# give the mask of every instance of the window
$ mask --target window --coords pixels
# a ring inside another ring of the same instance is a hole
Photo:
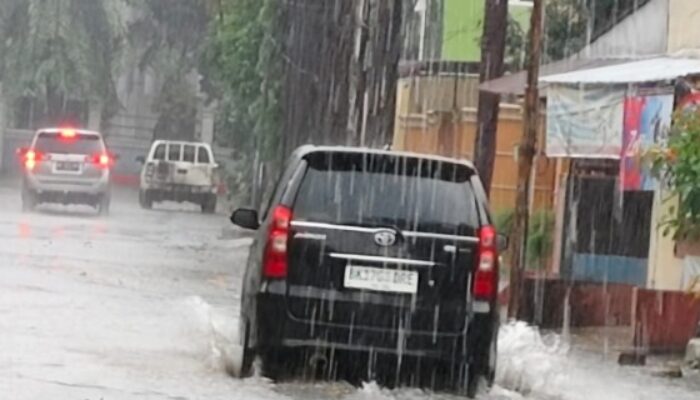
[[[168,160],[171,161],[180,161],[181,159],[181,151],[182,147],[180,144],[176,144],[170,143],[168,146]]]
[[[311,155],[308,169],[299,191],[294,207],[295,219],[350,225],[377,226],[391,226],[403,230],[434,232],[448,234],[473,235],[479,223],[475,194],[471,184],[471,169],[461,165],[414,158],[401,158],[393,156],[358,154],[319,154]]]
[[[161,143],[156,148],[154,152],[153,158],[156,160],[165,160],[166,146],[165,144]]]
[[[195,146],[193,145],[186,145],[184,146],[183,157],[183,161],[186,162],[194,163],[195,161]]]
[[[69,154],[92,155],[98,154],[103,152],[103,147],[99,137],[94,135],[79,134],[71,138],[65,138],[56,133],[43,132],[38,135],[34,148],[38,153],[61,154]]]
[[[208,150],[205,147],[201,146],[199,147],[198,148],[198,158],[197,162],[203,164],[208,164],[211,162]]]

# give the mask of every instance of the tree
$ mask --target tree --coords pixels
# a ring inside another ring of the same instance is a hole
[[[544,46],[544,50],[543,58],[545,63],[561,60],[574,54],[582,49],[586,44],[586,36],[589,18],[589,13],[585,3],[580,0],[560,0],[556,1],[549,1],[545,7]]]
[[[560,0],[556,1],[547,1],[545,9],[543,62],[547,63],[561,60],[574,54],[582,49],[586,43],[589,20],[589,8],[583,0]],[[509,16],[507,28],[505,60],[507,72],[517,72],[524,68],[526,48],[527,44],[525,32],[518,21]]]
[[[285,149],[290,149],[302,143],[325,143],[375,146],[388,144],[393,130],[396,85],[398,76],[398,64],[402,46],[401,35],[404,0],[371,1],[367,0],[295,0],[285,3],[286,30],[280,51],[284,55],[283,114]]]
[[[662,225],[664,235],[672,235],[677,240],[700,240],[700,114],[696,112],[680,112],[675,119],[667,146],[654,148],[648,152],[645,156],[651,164],[652,170],[666,185],[671,198],[678,198],[678,207],[672,207],[671,214],[667,216]]]
[[[519,22],[509,15],[508,20],[506,38],[506,45],[504,59],[504,70],[511,73],[519,71],[524,68],[526,48],[525,34]]]
[[[54,124],[65,119],[69,101],[73,99],[92,100],[104,104],[108,110],[114,110],[118,104],[114,80],[114,76],[119,64],[125,30],[124,21],[124,2],[108,0],[5,0],[0,6],[0,37],[4,38],[0,45],[0,79],[3,83],[4,95],[11,103],[23,97],[35,99],[40,106],[45,117],[37,123]]]
[[[145,0],[133,3],[132,12],[136,16],[129,21],[128,32],[131,59],[142,71],[149,69],[157,74],[161,85],[156,101],[153,106],[159,117],[154,130],[154,138],[186,139],[190,140],[194,138],[198,99],[198,87],[189,82],[199,66],[208,31],[210,15],[213,5],[204,1],[181,0]]]
[[[257,185],[261,162],[281,163],[282,155],[280,148],[282,134],[281,125],[281,87],[284,71],[285,56],[281,53],[285,20],[285,12],[277,0],[223,0],[215,10],[215,17],[211,20],[208,38],[199,69],[205,77],[203,85],[208,94],[220,102],[216,122],[217,140],[236,149],[236,159],[240,160],[239,173],[230,184],[244,193],[259,192]],[[256,196],[251,196],[252,204],[259,200]]]

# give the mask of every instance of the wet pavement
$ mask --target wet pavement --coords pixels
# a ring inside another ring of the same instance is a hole
[[[13,400],[56,399],[341,399],[352,400],[450,398],[412,389],[385,390],[370,383],[358,388],[342,383],[274,383],[259,377],[238,381],[224,372],[234,353],[240,282],[249,240],[231,227],[225,215],[203,215],[193,206],[168,205],[149,211],[139,209],[135,191],[116,191],[110,217],[100,217],[89,207],[46,206],[33,213],[22,213],[16,183],[0,179],[0,398]],[[656,379],[644,370],[622,369],[592,353],[582,353],[570,349],[556,336],[542,338],[536,331],[523,325],[511,325],[504,329],[500,342],[499,386],[483,399],[576,399],[609,400],[631,399],[697,399],[700,388],[680,380]]]

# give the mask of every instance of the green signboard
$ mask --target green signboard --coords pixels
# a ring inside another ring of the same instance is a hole
[[[444,0],[444,20],[442,50],[442,60],[476,62],[480,60],[480,40],[483,29],[483,20],[485,12],[485,0]],[[521,24],[522,28],[526,32],[531,8],[526,5],[515,5],[511,3],[509,7],[509,12],[512,17]]]

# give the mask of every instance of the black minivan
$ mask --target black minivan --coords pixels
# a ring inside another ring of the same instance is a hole
[[[300,359],[334,372],[343,366],[373,374],[372,365],[380,358],[394,360],[396,376],[405,375],[400,369],[410,369],[418,374],[409,381],[426,388],[440,379],[451,390],[474,396],[479,382],[494,381],[499,314],[497,308],[498,274],[498,251],[507,244],[505,238],[496,234],[488,209],[485,193],[472,163],[435,156],[363,148],[303,146],[295,151],[288,161],[263,212],[239,208],[230,218],[235,225],[258,231],[251,248],[244,278],[240,324],[240,336],[243,348],[242,375],[250,374],[254,357],[261,357],[264,374],[274,377]]]

